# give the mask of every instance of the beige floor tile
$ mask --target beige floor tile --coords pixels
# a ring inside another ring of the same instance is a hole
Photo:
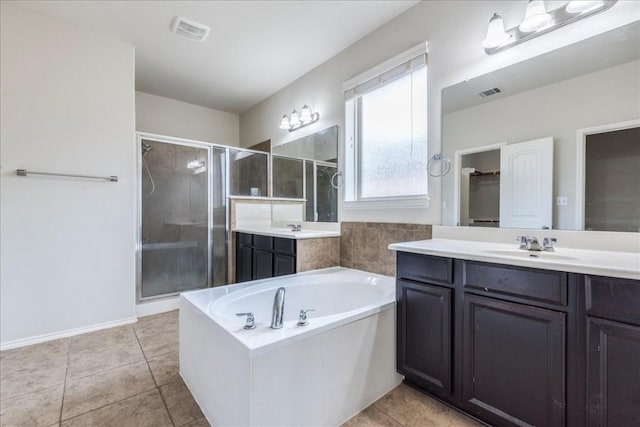
[[[402,425],[384,413],[373,406],[370,406],[342,425],[342,427],[402,427]]]
[[[6,351],[0,352],[0,399],[3,399],[29,393],[58,384],[64,383],[67,363],[69,340],[62,339]]]
[[[179,352],[175,351],[175,352],[168,353],[148,359],[148,362],[157,385],[163,385],[175,381],[179,379]]]
[[[450,409],[445,405],[403,384],[398,387],[374,403],[375,407],[388,415],[405,426],[412,427],[446,426],[453,422],[455,417],[457,417],[457,412]]]
[[[140,346],[132,330],[130,330],[131,339],[114,342],[112,346],[104,346],[102,345],[85,348],[81,348],[72,346],[70,350],[67,375],[67,379],[77,378],[104,371],[137,362],[144,361],[144,356]]]
[[[61,427],[101,427],[106,426],[129,427],[154,427],[171,426],[173,425],[159,393],[156,389],[101,408],[62,422]]]
[[[207,418],[202,418],[195,420],[184,425],[183,427],[211,427],[211,426],[206,419]]]
[[[151,390],[156,387],[146,362],[140,362],[80,378],[68,380],[66,384],[62,419],[66,420],[73,417],[136,395],[143,392]]]
[[[178,310],[153,316],[150,316],[140,319],[134,328],[143,350],[146,357],[151,358],[158,355],[164,354],[178,350]]]
[[[58,384],[38,391],[6,399],[0,400],[0,426],[4,427],[15,426],[49,426],[59,421],[63,395],[64,384]]]
[[[161,386],[160,390],[172,418],[176,426],[182,426],[193,421],[203,418],[203,414],[183,381],[180,379],[171,383]]]
[[[127,346],[137,340],[132,325],[127,325],[118,327],[106,329],[85,334],[78,335],[71,338],[70,349],[71,353],[91,348],[101,349],[105,349],[122,346]]]

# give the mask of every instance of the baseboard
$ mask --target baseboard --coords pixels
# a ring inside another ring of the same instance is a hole
[[[8,350],[58,339],[82,334],[129,324],[136,323],[138,318],[134,317],[131,317],[114,321],[96,324],[84,327],[76,328],[53,333],[40,335],[32,337],[19,339],[0,343],[0,351]]]
[[[179,299],[179,295],[176,296],[159,300],[140,303],[136,305],[136,316],[141,317],[148,316],[162,313],[178,309]]]

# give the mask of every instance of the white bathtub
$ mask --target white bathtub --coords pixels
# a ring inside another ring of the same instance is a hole
[[[395,286],[393,278],[342,268],[332,268],[282,277],[184,293],[180,296],[180,373],[208,419],[214,426],[338,426],[399,384],[401,380],[395,368]],[[284,325],[281,330],[269,329],[274,295],[278,287],[286,288]],[[237,317],[236,312],[254,312],[257,327],[253,330],[244,330],[244,317]],[[309,325],[301,327],[296,326],[300,309],[316,309],[308,314]]]

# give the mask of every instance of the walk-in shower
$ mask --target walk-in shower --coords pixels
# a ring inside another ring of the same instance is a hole
[[[208,144],[161,138],[153,138],[140,135],[139,184],[138,301],[173,295],[182,291],[220,285],[227,283],[227,259],[226,158],[226,149]]]

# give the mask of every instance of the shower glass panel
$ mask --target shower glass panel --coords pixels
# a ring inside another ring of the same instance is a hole
[[[303,198],[304,189],[303,185],[304,177],[303,171],[304,167],[303,159],[281,157],[273,155],[272,164],[273,171],[272,175],[273,183],[273,196],[287,198]]]
[[[139,283],[139,300],[173,294],[186,290],[204,288],[213,285],[226,283],[226,198],[224,192],[225,150],[220,148],[164,142],[141,139],[141,235],[138,279]]]
[[[260,152],[241,150],[229,149],[229,189],[230,195],[243,196],[267,196],[268,168],[268,154]]]
[[[337,222],[337,190],[331,183],[332,178],[337,172],[337,167],[332,165],[325,165],[318,163],[316,165],[316,195],[317,199],[316,203],[317,219],[318,222]]]
[[[227,284],[227,216],[226,177],[226,149],[223,148],[211,147],[211,173],[212,177],[211,184],[212,253],[211,262],[211,286],[219,286]]]

